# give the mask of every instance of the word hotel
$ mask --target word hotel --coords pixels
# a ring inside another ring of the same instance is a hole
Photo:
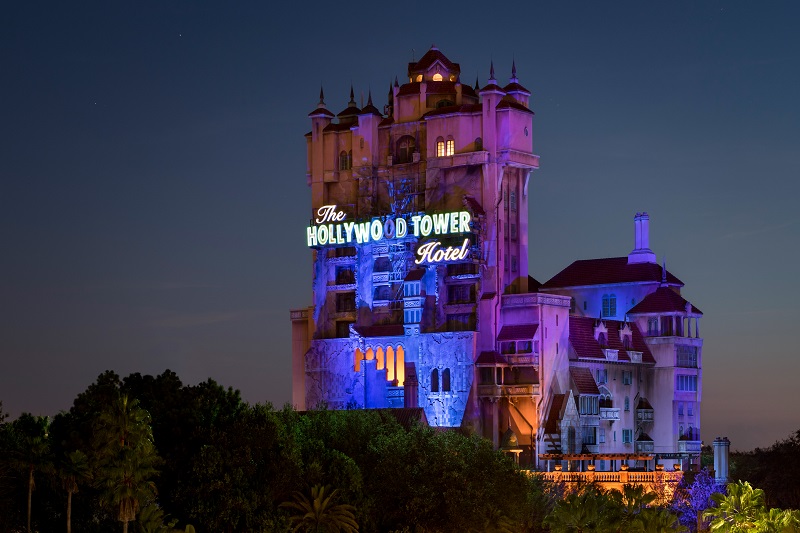
[[[348,104],[336,115],[328,109],[322,89],[317,106],[308,115],[306,174],[311,203],[305,236],[312,255],[313,275],[311,305],[291,311],[293,404],[298,408],[366,409],[381,408],[413,410],[431,426],[470,428],[529,468],[546,469],[556,461],[590,461],[598,471],[611,469],[622,458],[639,468],[688,468],[697,462],[701,444],[702,342],[699,329],[701,311],[682,296],[683,282],[661,265],[649,245],[649,214],[635,213],[633,248],[627,255],[575,261],[542,284],[529,274],[529,259],[548,252],[536,243],[536,229],[529,227],[529,214],[539,156],[534,154],[531,91],[522,85],[512,61],[508,83],[499,85],[492,63],[486,83],[462,84],[460,65],[432,46],[422,57],[409,63],[401,84],[396,77],[380,110],[371,96],[357,104],[352,87]]]

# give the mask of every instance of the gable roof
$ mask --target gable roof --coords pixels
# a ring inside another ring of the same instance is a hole
[[[460,64],[452,62],[440,51],[434,45],[416,62],[412,62],[408,63],[408,75],[412,77],[412,74],[424,72],[429,68],[437,61],[438,61],[451,73],[458,75],[460,72]]]
[[[555,394],[553,398],[545,425],[545,433],[550,434],[559,433],[560,431],[558,423],[561,417],[561,414],[566,403],[566,394]]]
[[[595,380],[590,369],[583,367],[576,367],[570,366],[569,370],[571,379],[575,386],[575,390],[580,394],[593,395],[599,395],[600,393]]]
[[[498,336],[498,341],[521,340],[532,339],[535,335],[538,328],[538,324],[522,324],[518,325],[504,325],[501,330]]]
[[[596,285],[643,282],[662,282],[662,267],[654,263],[640,263],[628,264],[628,256],[622,257],[606,258],[575,261],[542,285],[544,289]],[[667,284],[683,286],[683,282],[667,271]]]
[[[628,311],[628,314],[649,313],[680,312],[686,312],[686,308],[688,301],[669,287],[661,286],[655,291],[649,294],[638,304]],[[691,304],[691,313],[703,315],[701,311]]]
[[[605,352],[594,336],[594,329],[598,319],[571,315],[569,319],[569,338],[571,346],[578,358],[606,360]],[[625,328],[626,322],[611,320],[602,320],[608,330],[606,341],[609,349],[618,350],[618,362],[630,362],[630,357],[620,338],[620,330]],[[630,350],[642,353],[642,362],[654,364],[655,360],[636,324],[630,321],[627,325],[631,328],[632,337]]]
[[[488,365],[492,366],[500,364],[507,365],[508,363],[507,359],[496,351],[483,351],[475,361],[475,365]]]

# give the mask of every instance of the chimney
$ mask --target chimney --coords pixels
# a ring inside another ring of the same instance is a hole
[[[715,481],[718,484],[726,484],[728,481],[728,476],[729,454],[730,442],[727,437],[717,437],[713,442]]]
[[[628,257],[628,264],[647,263],[656,263],[656,256],[649,247],[649,215],[645,212],[639,213],[637,212],[634,219],[635,231],[635,245],[633,250]]]

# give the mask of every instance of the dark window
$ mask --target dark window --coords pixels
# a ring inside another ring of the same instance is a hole
[[[335,281],[337,285],[353,284],[355,283],[355,273],[353,267],[337,267],[336,270],[336,281]]]
[[[393,300],[392,294],[391,287],[387,285],[381,285],[383,286],[378,286],[374,288],[373,296],[373,300]]]
[[[477,274],[477,265],[473,263],[457,263],[453,264],[447,264],[447,276],[470,275]]]
[[[460,284],[458,285],[452,285],[448,286],[448,304],[474,303],[476,300],[476,289],[474,284]]]
[[[676,345],[677,357],[676,366],[688,368],[697,368],[697,347],[684,345]]]
[[[414,150],[415,152],[415,141],[413,137],[409,136],[403,136],[396,142],[396,163],[408,163],[412,161]]]
[[[518,341],[517,344],[517,353],[523,354],[524,353],[531,353],[532,351],[532,341],[528,340],[526,341]]]
[[[607,294],[602,296],[602,317],[616,317],[616,296],[613,294],[609,295]]]
[[[388,257],[379,257],[374,261],[373,272],[388,272],[392,270],[392,266],[390,261]]]
[[[511,342],[502,342],[500,346],[501,348],[501,353],[504,354],[515,354],[516,352],[516,346],[514,341],[509,341]]]
[[[349,337],[350,331],[349,326],[355,322],[349,321],[336,321],[336,337],[341,338],[345,338]]]
[[[433,369],[431,373],[431,380],[430,391],[436,393],[434,392],[439,392],[439,376],[438,369]]]
[[[349,292],[336,293],[336,312],[351,312],[356,310],[355,299],[355,291]]]
[[[482,151],[483,149],[483,142],[481,137],[477,137],[475,140],[475,150],[478,151]]]
[[[348,168],[348,155],[346,151],[341,151],[339,155],[339,170],[347,170]]]
[[[517,209],[517,196],[515,191],[511,191],[510,194],[510,202],[511,206],[510,207],[511,211],[516,211]]]
[[[445,368],[442,373],[442,392],[449,392],[451,389],[450,368]]]
[[[474,331],[476,328],[475,314],[447,314],[447,331]]]

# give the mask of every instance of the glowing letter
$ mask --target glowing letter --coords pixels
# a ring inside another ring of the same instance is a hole
[[[343,224],[346,234],[346,238],[347,242],[352,242],[352,238],[353,228],[355,224],[356,223],[350,222],[346,222]]]
[[[373,220],[370,229],[371,237],[373,241],[378,241],[382,239],[383,235],[383,226],[379,220]]]
[[[354,228],[356,240],[358,244],[362,244],[369,241],[369,222],[363,222],[365,223],[355,224]]]
[[[407,223],[405,219],[398,217],[395,222],[396,226],[396,238],[404,238],[407,234]]]
[[[432,228],[432,218],[428,215],[424,215],[420,222],[420,231],[423,236],[427,236],[431,234]]]
[[[432,216],[434,231],[437,235],[444,233],[447,233],[447,229],[448,223],[449,213],[447,214],[435,214]]]
[[[470,231],[469,227],[470,217],[470,213],[463,211],[459,213],[459,217],[460,233],[467,233]]]
[[[455,212],[450,214],[450,218],[449,233],[453,234],[458,233],[459,223],[459,213]]]
[[[345,216],[344,212],[340,211],[336,212],[336,205],[327,205],[319,208],[317,214],[316,223],[320,224],[331,221],[341,221]]]
[[[420,221],[422,217],[419,215],[415,215],[411,217],[412,222],[414,226],[414,236],[418,236],[420,235],[420,231],[419,225],[420,227]]]
[[[384,234],[389,240],[395,236],[395,224],[394,219],[389,218],[384,222],[383,229]]]
[[[316,228],[314,227],[308,227],[307,230],[307,237],[308,245],[309,247],[318,245],[317,244],[317,239]]]
[[[329,235],[328,227],[324,225],[318,227],[318,241],[321,246],[327,244]]]

